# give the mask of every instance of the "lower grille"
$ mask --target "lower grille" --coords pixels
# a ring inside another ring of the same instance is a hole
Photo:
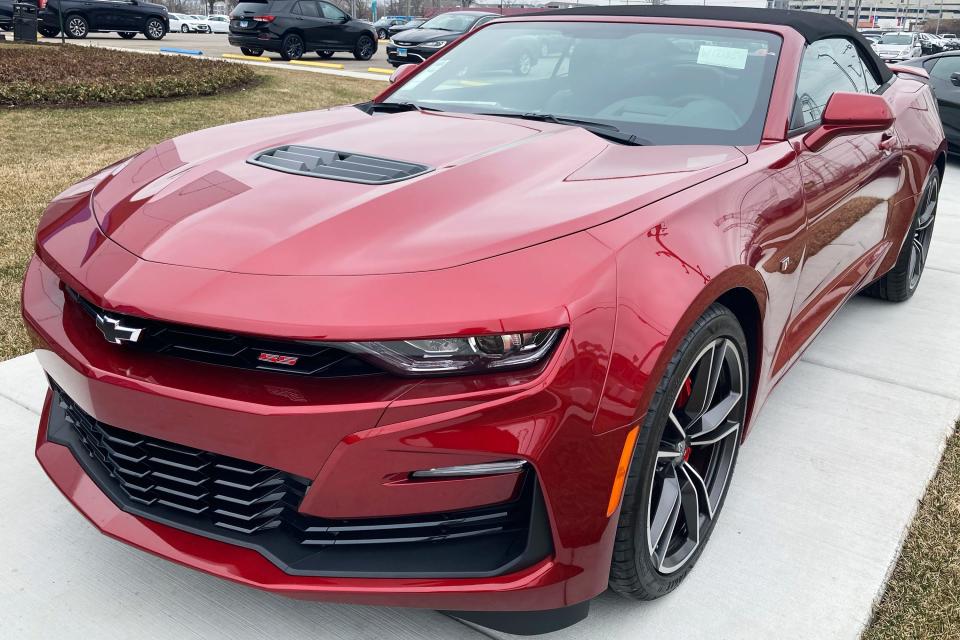
[[[403,577],[464,577],[497,575],[529,566],[550,554],[552,546],[544,507],[534,473],[526,471],[518,497],[508,503],[463,511],[391,518],[334,520],[300,514],[297,509],[311,481],[269,467],[137,434],[101,423],[84,412],[55,383],[47,430],[49,441],[68,446],[90,477],[124,511],[207,537],[255,549],[287,573],[305,575]]]

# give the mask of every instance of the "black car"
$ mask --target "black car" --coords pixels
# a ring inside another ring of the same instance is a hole
[[[308,51],[315,51],[320,58],[330,58],[334,52],[351,52],[357,60],[369,60],[377,50],[377,37],[372,25],[368,22],[353,18],[331,3],[320,0],[263,0],[240,2],[231,14],[228,40],[231,45],[238,46],[246,56],[259,56],[265,51],[278,52],[285,61],[299,59]]]
[[[413,19],[413,16],[384,16],[372,23],[372,25],[379,39],[387,39],[389,31],[391,27],[403,24]]]
[[[168,11],[164,6],[138,0],[48,0],[46,7],[39,12],[38,30],[43,36],[51,37],[59,35],[62,23],[65,34],[68,38],[85,38],[90,32],[115,32],[125,38],[133,38],[138,33],[142,33],[149,40],[161,40],[169,30]]]
[[[391,37],[401,32],[419,27],[426,22],[426,18],[416,18],[405,22],[388,27],[388,35]]]
[[[0,30],[8,30],[12,29],[13,0],[0,0]]]
[[[396,68],[404,64],[418,64],[463,35],[493,19],[501,17],[499,14],[479,11],[451,11],[434,16],[417,28],[404,31],[392,38],[386,49],[389,62]]]
[[[960,51],[949,51],[902,62],[901,66],[911,66],[923,68],[930,76],[929,82],[937,99],[940,117],[948,145],[949,152],[953,154],[960,154]]]

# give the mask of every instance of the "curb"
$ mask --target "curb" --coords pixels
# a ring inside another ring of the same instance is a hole
[[[373,73],[383,74],[388,75],[392,75],[395,71],[392,69],[381,68],[375,67],[368,67],[367,71]]]
[[[331,69],[344,70],[344,65],[340,63],[331,63],[297,60],[292,60],[287,63],[293,65],[299,65]]]
[[[270,62],[271,59],[264,56],[247,56],[242,54],[224,53],[221,57],[232,59],[253,61],[257,61]]]

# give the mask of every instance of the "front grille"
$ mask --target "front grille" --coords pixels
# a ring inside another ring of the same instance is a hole
[[[133,348],[211,364],[320,377],[344,377],[384,373],[380,369],[353,355],[330,346],[308,341],[286,341],[198,328],[189,326],[156,321],[105,311],[89,302],[72,289],[66,288],[67,294],[95,323],[98,316],[107,316],[121,321],[124,326],[143,329],[136,343],[125,343],[124,348]]]
[[[287,573],[305,575],[404,577],[459,577],[496,575],[528,566],[547,556],[552,549],[544,505],[534,473],[525,471],[517,497],[507,503],[462,511],[390,518],[328,519],[299,514],[298,507],[311,481],[270,467],[149,437],[101,423],[82,410],[52,381],[53,398],[47,425],[47,440],[69,447],[86,472],[119,508],[132,514],[218,540],[255,549]]]
[[[425,165],[320,148],[292,145],[287,145],[266,150],[258,153],[247,161],[252,164],[299,175],[367,184],[384,184],[409,179],[432,170]]]

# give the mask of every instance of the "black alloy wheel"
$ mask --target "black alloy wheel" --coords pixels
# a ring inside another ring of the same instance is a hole
[[[66,34],[69,38],[80,39],[86,38],[89,32],[89,28],[86,19],[79,15],[70,15],[67,19],[65,28]]]
[[[166,27],[163,21],[157,18],[149,18],[145,26],[144,31],[145,37],[149,40],[161,40],[166,34]]]
[[[904,301],[912,297],[919,285],[927,261],[935,224],[941,181],[940,170],[936,166],[931,171],[924,190],[919,198],[910,227],[896,263],[893,268],[863,291],[866,295],[894,302]]]
[[[303,56],[304,50],[304,41],[298,34],[289,34],[282,39],[280,55],[285,60],[298,60]]]
[[[185,25],[181,25],[180,31],[183,33],[189,33],[190,31],[188,25],[184,24]]]
[[[369,35],[362,35],[358,38],[354,52],[355,59],[365,61],[369,60],[373,56],[376,51],[376,44]]]
[[[377,35],[380,40],[385,40],[387,39],[389,34],[388,33],[385,29],[382,29],[378,30]]]
[[[719,517],[737,460],[749,400],[749,368],[745,335],[735,315],[726,307],[715,303],[696,321],[669,362],[639,431],[623,494],[609,582],[611,589],[631,599],[648,600],[667,594],[679,585],[696,563]]]

